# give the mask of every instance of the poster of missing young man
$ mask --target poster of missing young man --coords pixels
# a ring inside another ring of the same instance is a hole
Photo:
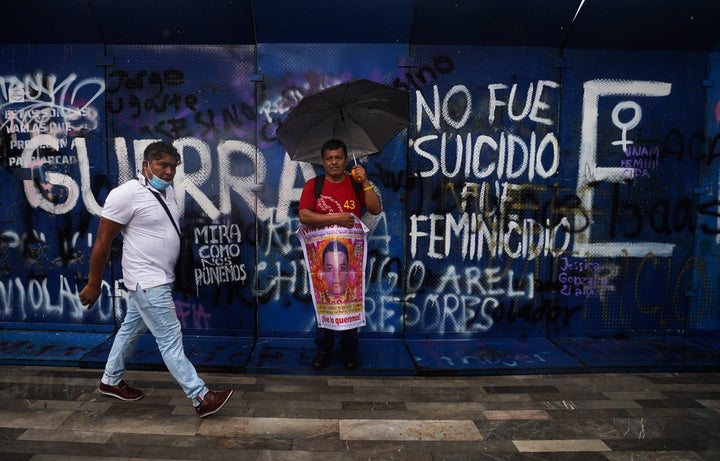
[[[316,313],[317,323],[319,327],[335,330],[343,330],[365,326],[364,294],[367,236],[369,229],[356,217],[352,229],[337,225],[318,228],[301,225],[296,233],[301,243],[308,271],[312,297]]]

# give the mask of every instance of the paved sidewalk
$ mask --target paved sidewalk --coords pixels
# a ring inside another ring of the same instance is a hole
[[[215,415],[200,420],[172,377],[166,371],[127,371],[126,382],[145,391],[144,399],[124,403],[96,391],[101,370],[38,366],[0,366],[0,460],[64,461],[117,460],[353,460],[583,460],[720,460],[720,373],[571,374],[458,377],[386,377],[307,375],[262,375],[219,373],[200,373],[212,389],[230,387],[237,390],[225,408]]]

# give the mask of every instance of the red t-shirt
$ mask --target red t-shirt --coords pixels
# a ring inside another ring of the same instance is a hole
[[[318,213],[324,214],[344,212],[351,212],[361,219],[361,210],[365,205],[364,198],[364,194],[358,197],[353,186],[352,181],[349,175],[345,175],[344,180],[340,183],[334,183],[325,178],[320,196],[316,202],[314,193],[315,183],[315,178],[308,181],[304,185],[299,204],[299,209],[309,209]]]

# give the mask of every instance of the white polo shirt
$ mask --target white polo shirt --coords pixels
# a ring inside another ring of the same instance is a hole
[[[147,182],[143,175],[139,175],[137,181],[131,180],[110,191],[105,202],[102,213],[103,217],[123,225],[122,233],[123,239],[122,267],[125,288],[134,291],[138,283],[144,290],[163,284],[174,282],[174,268],[179,252],[180,240],[176,231],[166,212],[150,190],[156,191]],[[173,187],[169,187],[166,191],[165,198],[160,192],[160,196],[165,201],[176,223],[179,223],[179,210],[176,203]]]

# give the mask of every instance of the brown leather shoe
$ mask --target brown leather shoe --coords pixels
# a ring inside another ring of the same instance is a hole
[[[126,401],[133,401],[141,399],[143,397],[143,393],[138,389],[133,388],[127,385],[124,381],[120,381],[117,385],[111,386],[100,382],[99,387],[99,391],[104,394],[110,396]]]
[[[226,390],[215,392],[209,390],[203,398],[197,397],[200,402],[199,406],[195,407],[196,413],[202,418],[213,414],[217,412],[227,403],[233,392],[233,390]]]

